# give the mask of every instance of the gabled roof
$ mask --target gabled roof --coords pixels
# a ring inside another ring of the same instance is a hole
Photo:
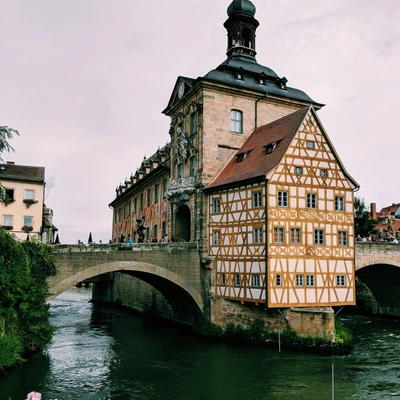
[[[256,179],[261,179],[279,163],[309,110],[309,108],[305,108],[266,125],[256,128],[219,174],[205,189],[206,190],[241,182]],[[266,154],[266,148],[274,145],[274,149],[270,154]],[[238,163],[238,157],[243,157],[242,161]]]
[[[45,179],[45,167],[30,166],[18,165],[11,163],[7,163],[5,164],[0,164],[0,180],[17,181],[25,181],[43,183]]]
[[[359,187],[358,183],[348,174],[321,123],[315,110],[311,106],[295,112],[270,123],[255,129],[242,146],[229,161],[217,176],[205,189],[206,190],[235,185],[249,181],[262,179],[279,164],[287,149],[307,114],[311,113],[316,122],[319,126],[326,142],[340,167],[343,173],[355,189]],[[272,150],[270,153],[268,149]]]

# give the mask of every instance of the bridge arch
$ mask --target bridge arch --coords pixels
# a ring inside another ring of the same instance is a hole
[[[80,282],[97,276],[109,273],[123,273],[131,275],[146,282],[155,288],[167,299],[175,313],[177,319],[186,322],[191,322],[203,319],[203,299],[201,295],[191,284],[181,277],[168,269],[150,263],[138,261],[116,261],[104,263],[86,268],[56,283],[49,288],[50,295],[47,300],[48,302],[63,292]]]

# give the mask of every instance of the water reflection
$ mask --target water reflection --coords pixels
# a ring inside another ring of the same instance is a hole
[[[42,392],[44,400],[55,398],[62,400],[129,400],[134,399],[235,400],[250,399],[255,400],[304,399],[311,400],[332,399],[332,364],[334,365],[335,399],[400,399],[400,325],[398,321],[389,321],[342,315],[343,324],[354,328],[355,346],[353,353],[346,356],[325,356],[271,349],[206,342],[171,327],[144,324],[142,320],[130,314],[97,306],[89,302],[90,289],[74,288],[53,300],[51,305],[52,323],[56,328],[54,340],[44,353],[34,357],[27,363],[18,367],[0,381],[0,399],[23,400],[28,392],[34,390]]]

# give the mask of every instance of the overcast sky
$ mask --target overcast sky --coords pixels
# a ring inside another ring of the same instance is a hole
[[[145,155],[149,156],[169,140],[169,118],[160,113],[167,105],[178,75],[196,78],[217,67],[226,57],[226,31],[224,25],[230,0],[35,0],[0,0],[1,23],[0,28],[0,124],[20,130],[20,136],[9,143],[16,149],[14,154],[3,154],[3,160],[25,165],[45,166],[46,180],[55,184],[44,202],[54,210],[54,221],[62,243],[75,243],[78,238],[86,242],[91,231],[95,242],[111,239],[112,211],[107,206],[115,197],[115,187],[135,172]],[[303,90],[316,101],[327,105],[318,114],[346,169],[361,187],[358,194],[368,203],[375,202],[378,208],[400,201],[399,167],[397,158],[399,153],[400,35],[400,0],[253,0],[260,25],[257,31],[257,61],[288,79],[288,85]]]

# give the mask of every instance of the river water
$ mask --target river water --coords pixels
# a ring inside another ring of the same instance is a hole
[[[347,356],[335,355],[326,356],[272,349],[209,342],[190,335],[171,326],[149,325],[135,315],[90,303],[90,288],[73,288],[59,296],[51,302],[51,321],[56,330],[53,342],[44,352],[35,356],[0,379],[0,400],[25,400],[27,392],[36,391],[43,393],[42,400],[162,400],[258,400],[303,399],[307,400],[342,399],[391,399],[400,399],[400,321],[341,315],[342,323],[352,329],[355,338],[353,352]]]

